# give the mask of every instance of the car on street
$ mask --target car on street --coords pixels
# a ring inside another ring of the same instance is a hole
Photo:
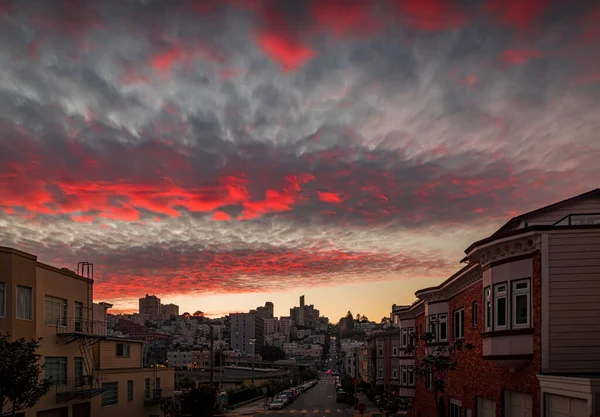
[[[285,405],[285,403],[283,399],[279,398],[272,401],[268,408],[271,410],[277,410],[282,409]]]

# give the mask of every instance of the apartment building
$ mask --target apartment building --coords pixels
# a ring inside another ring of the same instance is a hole
[[[255,313],[235,313],[230,315],[231,328],[230,332],[231,336],[231,347],[240,353],[253,355],[260,353],[264,345],[264,319]]]
[[[277,333],[278,327],[278,319],[276,318],[265,318],[264,321],[265,328],[264,331],[265,335],[271,335]]]
[[[145,294],[147,295],[143,298],[139,298],[139,314],[146,320],[153,320],[155,321],[161,319],[161,300],[157,296]]]
[[[42,338],[39,351],[45,367],[45,377],[51,379],[54,384],[50,391],[33,407],[20,412],[20,417],[74,417],[135,415],[140,416],[159,415],[159,402],[173,393],[174,370],[143,368],[141,358],[142,342],[108,337],[106,323],[106,310],[112,306],[107,303],[93,304],[93,265],[89,263],[79,263],[77,271],[57,268],[37,261],[37,256],[10,248],[0,247],[0,286],[4,301],[0,306],[0,332],[9,332],[13,338]]]
[[[391,313],[404,347],[404,334],[432,332],[438,345],[451,344],[458,340],[473,344],[476,348],[463,354],[457,369],[449,373],[442,402],[448,416],[509,417],[586,417],[600,415],[600,274],[600,189],[515,217],[492,235],[472,244],[465,250],[464,267],[438,286],[417,291],[414,305],[398,307]],[[413,416],[436,416],[436,406],[429,380],[424,381],[415,379]],[[418,352],[416,358],[404,358],[399,361],[401,375],[407,365],[407,381],[412,361],[420,361]],[[412,396],[412,391],[404,391],[405,396]]]

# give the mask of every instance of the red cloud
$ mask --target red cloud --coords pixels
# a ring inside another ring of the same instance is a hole
[[[329,192],[323,192],[317,191],[318,199],[324,202],[333,203],[335,204],[344,202],[343,201],[343,199],[338,194]]]
[[[231,220],[231,216],[228,214],[222,211],[218,211],[213,214],[213,219],[215,220],[222,221],[226,221]]]
[[[391,0],[394,5],[400,14],[400,19],[416,29],[428,31],[436,31],[450,29],[455,29],[463,26],[467,20],[466,14],[456,6],[454,2],[450,0]]]
[[[542,52],[536,49],[511,49],[503,52],[502,57],[502,61],[506,64],[518,65],[522,65],[526,64],[528,60],[540,58],[542,57]]]
[[[527,30],[531,28],[535,20],[539,18],[548,6],[549,0],[488,0],[483,9],[495,17],[498,16],[503,23],[514,26],[521,30]]]
[[[373,3],[366,1],[330,0],[326,1],[318,0],[313,0],[310,4],[311,14],[318,27],[326,29],[336,35],[342,35],[369,34],[382,27],[381,22],[376,21],[372,14],[372,10]]]
[[[305,63],[315,55],[313,51],[290,37],[275,33],[266,31],[259,34],[257,41],[259,45],[272,60],[278,61],[284,71],[293,71]]]

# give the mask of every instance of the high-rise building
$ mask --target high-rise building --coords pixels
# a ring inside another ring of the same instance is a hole
[[[257,314],[252,313],[235,313],[230,315],[231,325],[230,335],[231,339],[231,347],[236,351],[245,354],[259,353],[262,349],[264,345],[264,319]]]
[[[157,297],[153,295],[151,296],[147,294],[144,298],[139,298],[139,314],[143,316],[147,320],[157,320],[160,318],[161,310],[161,300]]]
[[[264,319],[268,319],[273,318],[274,310],[274,304],[271,302],[266,302],[264,306],[259,307],[255,310],[257,314],[263,318]]]
[[[303,308],[305,305],[305,296],[303,295],[301,296],[300,297],[300,308]]]
[[[164,319],[168,319],[172,317],[177,317],[179,314],[179,306],[178,306],[174,304],[165,304],[160,306],[161,314]]]
[[[318,324],[320,311],[314,308],[314,305],[305,305],[305,297],[303,294],[300,298],[300,307],[294,307],[290,309],[290,316],[294,324],[309,327],[316,327]]]

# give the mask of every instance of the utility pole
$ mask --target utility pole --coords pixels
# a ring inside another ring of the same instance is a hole
[[[214,389],[214,362],[213,335],[213,327],[211,324],[210,329],[210,379],[210,383],[211,389]]]
[[[252,384],[254,387],[255,379],[254,371],[255,369],[255,345],[256,339],[252,338],[249,343],[251,344],[253,348],[252,349]]]

